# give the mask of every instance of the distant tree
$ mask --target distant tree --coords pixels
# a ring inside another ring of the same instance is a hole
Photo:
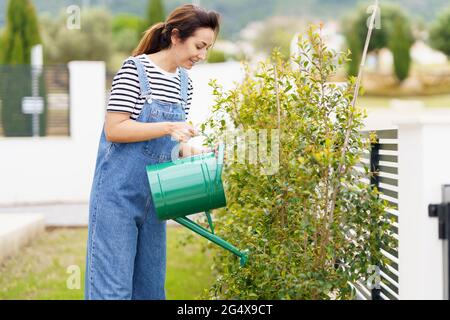
[[[302,22],[297,19],[286,17],[273,17],[264,21],[262,26],[258,33],[253,40],[253,44],[256,49],[268,56],[270,55],[274,48],[278,48],[284,59],[289,59],[291,42],[295,34],[304,28]]]
[[[41,42],[36,14],[34,7],[31,0],[10,0],[8,3],[6,25],[0,41],[0,99],[2,102],[1,115],[3,132],[6,137],[27,136],[32,136],[32,119],[31,115],[22,113],[22,98],[32,94],[31,81],[32,68],[31,67],[31,48],[35,45]],[[39,135],[44,136],[46,132],[47,106],[46,102],[45,85],[43,79],[43,74],[41,73],[37,80],[38,82],[38,95],[44,98],[44,110],[39,116]]]
[[[4,61],[3,60],[3,56],[5,43],[4,44],[5,40],[4,41],[5,34],[4,36],[5,31],[4,29],[0,29],[0,62]]]
[[[114,50],[120,52],[128,54],[135,48],[139,40],[139,33],[141,30],[142,23],[143,23],[141,18],[137,16],[126,14],[122,14],[114,17],[112,23],[112,34],[114,46]]]
[[[397,78],[401,81],[407,78],[411,62],[410,50],[411,44],[411,40],[407,37],[409,25],[402,19],[398,17],[393,20],[392,29],[390,36],[388,46],[392,52],[393,56],[394,70]]]
[[[148,0],[148,2],[146,10],[146,14],[141,28],[141,32],[143,32],[151,26],[159,22],[165,21],[166,15],[163,2],[162,0]]]
[[[430,43],[432,47],[445,53],[449,58],[450,56],[450,7],[443,12],[439,15],[437,19],[432,25],[430,29]]]
[[[36,12],[31,0],[10,0],[8,3],[6,25],[5,31],[3,39],[1,61],[2,64],[29,64],[31,61],[31,49],[34,45],[39,44],[41,40],[39,32],[38,23]]]
[[[42,31],[42,35],[44,42],[44,57],[47,63],[66,63],[72,60],[94,60],[109,61],[111,56],[113,47],[111,27],[111,17],[108,11],[98,8],[84,9],[82,13],[82,23],[80,29],[70,29],[66,28],[66,23],[67,15],[63,11],[55,21],[48,16],[41,19]]]
[[[139,17],[134,15],[128,14],[120,14],[115,16],[114,15],[112,22],[112,30],[113,34],[119,33],[121,31],[125,29],[131,29],[138,30],[142,22],[142,18]]]
[[[381,11],[379,18],[380,26],[374,28],[369,46],[369,52],[377,52],[383,48],[395,48],[394,57],[394,70],[399,80],[403,80],[403,74],[408,74],[410,63],[409,49],[413,42],[413,38],[410,24],[408,18],[398,6],[385,4],[380,7]],[[352,75],[356,75],[360,62],[360,54],[363,48],[368,29],[367,27],[371,12],[367,12],[366,7],[360,7],[354,14],[345,18],[343,24],[348,47],[352,52],[352,60],[348,66],[348,72]],[[401,40],[402,49],[400,49],[395,42]],[[406,62],[400,62],[403,58]]]
[[[348,73],[351,75],[357,75],[360,63],[360,59],[362,52],[363,45],[361,45],[362,41],[361,36],[360,38],[356,32],[354,33],[348,33],[346,36],[347,44],[351,51],[351,62],[350,60],[347,66],[348,68]]]

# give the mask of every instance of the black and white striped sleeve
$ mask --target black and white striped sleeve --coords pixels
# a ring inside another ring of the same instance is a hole
[[[127,112],[132,114],[140,95],[139,79],[136,66],[131,63],[124,63],[115,76],[112,83],[111,91],[109,100],[107,108],[107,111],[118,112]]]

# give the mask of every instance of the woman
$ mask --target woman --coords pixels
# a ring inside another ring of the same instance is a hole
[[[90,199],[89,233],[87,251],[85,299],[165,299],[166,245],[166,223],[157,219],[152,201],[145,166],[151,164],[169,161],[179,156],[187,156],[210,150],[193,149],[185,143],[198,132],[191,125],[185,122],[192,94],[192,83],[184,69],[191,69],[194,64],[206,58],[207,51],[215,41],[219,28],[219,14],[191,5],[185,5],[175,9],[164,23],[159,23],[148,29],[130,58],[125,61],[114,79],[99,147]]]

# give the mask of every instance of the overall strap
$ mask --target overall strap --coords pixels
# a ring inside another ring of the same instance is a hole
[[[182,105],[184,109],[185,109],[187,105],[188,93],[188,75],[185,69],[181,67],[180,68],[180,75],[181,91]]]
[[[146,98],[151,95],[151,89],[150,85],[144,65],[141,62],[139,58],[131,56],[132,57],[129,57],[128,61],[130,60],[134,62],[135,66],[136,66],[139,79],[140,88],[141,92],[141,96]]]

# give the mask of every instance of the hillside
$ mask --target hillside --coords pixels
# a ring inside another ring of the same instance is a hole
[[[272,15],[293,15],[305,17],[324,19],[332,18],[337,19],[350,12],[360,4],[370,5],[373,1],[353,0],[342,0],[338,1],[332,0],[201,0],[202,6],[219,11],[223,18],[222,36],[230,38],[251,21],[260,20]],[[136,0],[132,1],[126,0],[33,0],[39,12],[48,12],[55,14],[74,4],[80,5],[85,4],[106,6],[114,14],[123,13],[142,14],[148,0]],[[397,3],[412,16],[427,21],[433,20],[438,12],[448,5],[448,0],[387,0],[379,2]],[[0,0],[0,28],[4,23],[7,0]],[[166,10],[169,11],[180,4],[191,2],[180,0],[166,0]]]

